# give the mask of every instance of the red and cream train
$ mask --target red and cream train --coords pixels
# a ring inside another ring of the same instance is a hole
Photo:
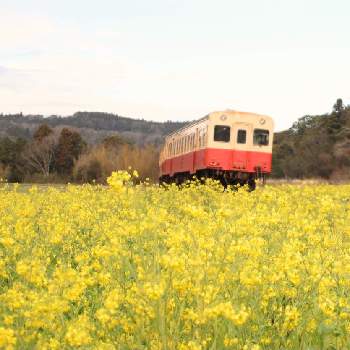
[[[195,121],[176,131],[166,137],[164,146],[160,154],[160,182],[168,183],[173,182],[180,183],[194,176],[198,178],[209,177],[219,179],[223,185],[247,184],[254,189],[256,178],[263,178],[271,172],[273,132],[273,119],[267,116],[251,113],[228,110],[211,113],[197,121]]]

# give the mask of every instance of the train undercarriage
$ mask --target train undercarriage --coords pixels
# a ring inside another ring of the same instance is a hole
[[[159,183],[164,183],[168,184],[175,183],[179,186],[189,180],[198,179],[204,182],[208,178],[214,179],[219,181],[225,189],[229,186],[241,186],[248,185],[250,190],[255,190],[256,186],[256,180],[261,180],[264,184],[266,180],[266,174],[258,170],[254,173],[243,172],[237,171],[229,171],[213,169],[205,169],[199,170],[194,174],[190,174],[189,172],[176,173],[172,176],[164,175],[159,178]]]

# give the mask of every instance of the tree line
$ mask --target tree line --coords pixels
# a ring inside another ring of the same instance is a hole
[[[156,182],[158,177],[159,142],[144,142],[122,133],[110,132],[94,144],[82,136],[79,128],[62,127],[59,123],[60,117],[43,118],[13,115],[0,117],[0,124],[10,120],[25,122],[35,121],[35,130],[24,133],[25,137],[0,136],[0,177],[10,182],[92,182],[105,183],[106,179],[113,170],[131,167],[138,170],[142,179],[149,178]],[[305,178],[350,179],[350,106],[346,106],[339,98],[330,113],[299,118],[289,129],[274,135],[272,176],[276,178]],[[77,125],[89,125],[93,127],[122,127],[123,131],[145,127],[147,123],[147,133],[162,132],[158,136],[163,141],[163,134],[184,124],[167,122],[161,127],[159,123],[147,122],[138,120],[132,128],[124,124],[131,118],[116,117],[115,115],[101,114],[102,121],[98,121],[98,115],[77,114],[68,122]]]
[[[46,183],[75,182],[81,183],[90,182],[105,183],[106,179],[113,170],[131,168],[138,169],[142,179],[148,178],[156,182],[158,175],[158,149],[152,145],[140,146],[117,134],[106,137],[100,144],[88,145],[78,132],[65,127],[59,132],[46,124],[38,126],[31,139],[27,140],[21,138],[13,139],[6,137],[0,139],[0,177],[10,182],[42,182]]]
[[[281,132],[275,134],[273,149],[273,171],[272,176],[279,178],[297,178],[301,179],[310,178],[319,178],[339,180],[350,180],[350,106],[344,105],[342,99],[338,99],[334,105],[331,113],[312,116],[308,115],[298,119],[288,130]]]
[[[92,144],[101,143],[103,139],[116,133],[127,138],[132,138],[136,144],[143,145],[149,143],[155,144],[159,146],[163,141],[164,136],[181,127],[187,123],[183,122],[174,122],[170,121],[162,122],[147,121],[142,119],[134,119],[120,116],[116,114],[97,112],[77,112],[71,116],[63,117],[54,115],[47,117],[39,115],[7,114],[0,114],[0,137],[24,138],[29,141],[36,129],[42,124],[46,124],[53,129],[68,128],[77,130],[87,143]]]

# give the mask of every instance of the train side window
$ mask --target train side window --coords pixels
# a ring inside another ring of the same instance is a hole
[[[206,131],[205,128],[203,128],[202,131],[202,147],[205,147]]]
[[[239,129],[237,133],[237,143],[240,144],[246,144],[246,131],[247,130]]]
[[[261,129],[254,129],[253,141],[254,145],[268,145],[269,143],[269,130]]]
[[[230,126],[220,125],[215,125],[214,130],[214,141],[225,142],[230,142]]]
[[[172,143],[169,143],[168,148],[168,156],[171,156],[172,154]]]

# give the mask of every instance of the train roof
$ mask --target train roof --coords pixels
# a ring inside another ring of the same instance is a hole
[[[168,138],[182,132],[183,131],[195,125],[200,123],[205,120],[209,119],[209,116],[213,114],[220,113],[236,113],[242,115],[254,115],[254,116],[267,118],[272,120],[272,118],[266,115],[250,112],[246,112],[229,109],[225,109],[227,110],[219,111],[214,111],[210,113],[199,119],[189,122],[179,129],[174,131],[171,133],[165,136],[165,138]]]
[[[189,122],[179,129],[176,130],[165,136],[167,138],[176,134],[183,131],[184,130],[197,124],[209,118],[209,114],[199,119]]]

